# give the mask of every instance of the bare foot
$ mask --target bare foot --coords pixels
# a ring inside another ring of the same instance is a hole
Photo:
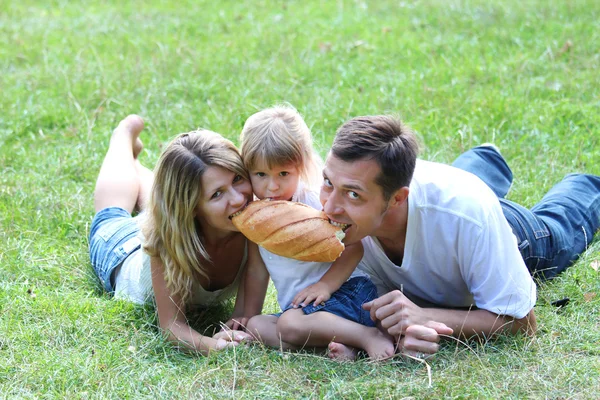
[[[121,121],[117,127],[113,132],[111,139],[111,143],[117,141],[126,140],[130,143],[134,160],[138,157],[143,148],[143,144],[139,137],[140,134],[144,127],[144,121],[139,115],[131,114]]]
[[[355,361],[357,356],[357,351],[355,348],[336,342],[331,342],[328,346],[328,357],[335,360],[340,361]]]
[[[395,352],[395,346],[392,337],[382,332],[376,328],[369,328],[370,334],[364,338],[364,349],[372,360],[383,360],[394,356]]]

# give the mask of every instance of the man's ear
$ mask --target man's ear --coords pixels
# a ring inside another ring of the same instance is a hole
[[[396,207],[402,205],[407,200],[409,193],[409,187],[400,187],[396,192],[395,191],[392,195],[389,202],[389,207]]]

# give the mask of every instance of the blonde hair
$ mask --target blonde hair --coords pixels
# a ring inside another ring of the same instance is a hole
[[[199,130],[180,134],[170,142],[160,157],[154,172],[155,176],[148,208],[148,219],[143,229],[145,240],[144,250],[152,256],[159,257],[164,264],[166,285],[175,294],[179,294],[184,302],[189,299],[193,283],[202,276],[208,278],[207,269],[210,258],[203,245],[201,228],[195,217],[202,190],[201,177],[209,166],[219,166],[249,179],[238,150],[233,143],[216,133],[206,130]]]
[[[285,105],[281,105],[265,109],[254,114],[247,119],[240,136],[242,157],[245,167],[249,170],[254,169],[258,163],[264,163],[270,168],[292,163],[299,168],[301,179],[309,188],[318,189],[322,182],[322,160],[314,150],[311,132],[300,114],[295,108]]]

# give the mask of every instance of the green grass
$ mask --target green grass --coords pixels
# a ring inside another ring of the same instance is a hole
[[[448,343],[430,364],[431,373],[420,363],[399,359],[383,365],[364,361],[342,365],[311,354],[285,354],[255,346],[202,357],[180,354],[159,335],[153,310],[113,300],[101,291],[87,256],[87,235],[93,214],[92,188],[112,130],[127,113],[139,113],[146,119],[144,162],[153,166],[165,142],[177,133],[204,126],[236,140],[245,119],[257,110],[286,100],[299,109],[312,129],[319,149],[324,155],[336,129],[347,118],[361,114],[396,113],[417,131],[424,142],[423,158],[447,162],[469,147],[486,141],[498,144],[517,177],[509,198],[530,206],[567,173],[576,171],[599,174],[600,68],[600,7],[596,0],[552,1],[346,1],[328,2],[272,1],[97,2],[5,0],[0,7],[0,373],[0,398],[219,398],[223,397],[312,398],[598,398],[600,375],[600,275],[591,267],[600,257],[600,241],[596,241],[577,264],[553,282],[540,286],[536,310],[540,330],[535,338],[506,337],[481,345]],[[572,302],[561,311],[550,305],[551,301],[569,296]],[[275,295],[270,291],[267,311],[275,311]]]

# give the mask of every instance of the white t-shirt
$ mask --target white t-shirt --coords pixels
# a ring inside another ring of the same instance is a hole
[[[318,282],[331,266],[332,262],[312,262],[300,261],[280,256],[272,253],[260,246],[259,247],[260,253],[276,289],[278,302],[283,311],[289,306],[296,295],[303,289],[313,284]],[[318,194],[299,185],[298,189],[292,198],[292,201],[299,202],[310,206],[318,210],[322,210],[322,206],[320,202]],[[366,274],[357,268],[352,274],[350,278],[357,276],[366,276]]]
[[[114,297],[131,301],[137,304],[143,304],[154,297],[151,275],[150,256],[140,248],[127,257],[120,268],[115,278],[115,290]],[[189,301],[189,305],[193,307],[196,306],[207,307],[224,301],[236,295],[237,291],[247,259],[247,242],[238,273],[232,284],[222,289],[211,291],[207,291],[199,284],[194,284],[192,290],[192,295]],[[142,224],[143,213],[134,218],[138,224]],[[141,231],[137,238],[142,245],[144,239]]]
[[[410,298],[418,304],[460,308],[474,306],[498,314],[524,318],[536,303],[536,286],[528,271],[518,250],[516,238],[504,216],[498,199],[488,186],[473,174],[447,165],[418,160],[408,198],[408,219],[404,255],[401,266],[396,265],[387,258],[376,237],[363,238],[365,253],[361,266],[377,286],[380,295],[399,288]]]

